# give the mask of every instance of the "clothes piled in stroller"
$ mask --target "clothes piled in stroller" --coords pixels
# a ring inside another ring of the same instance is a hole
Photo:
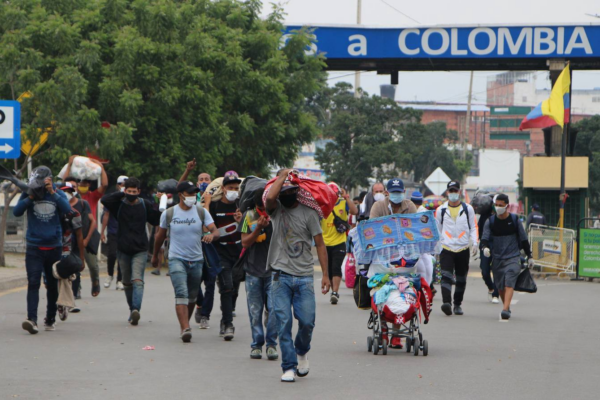
[[[428,356],[428,341],[423,339],[423,334],[421,330],[421,322],[428,324],[433,298],[428,281],[419,274],[412,273],[414,262],[402,260],[400,268],[391,264],[389,268],[379,266],[376,273],[369,273],[370,277],[368,284],[372,289],[371,312],[367,327],[373,331],[367,340],[368,351],[376,355],[380,351],[386,356],[388,347],[402,349],[401,339],[405,339],[406,352],[412,352],[416,357],[420,350],[424,356]]]

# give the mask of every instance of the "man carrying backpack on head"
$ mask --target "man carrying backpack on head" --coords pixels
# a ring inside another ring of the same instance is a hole
[[[460,184],[454,180],[447,184],[448,201],[438,208],[436,217],[441,227],[441,242],[443,250],[440,255],[440,261],[442,273],[442,290],[443,304],[440,309],[447,315],[464,315],[461,306],[465,291],[470,258],[469,246],[471,242],[471,253],[476,256],[478,249],[478,236],[474,210],[471,205],[461,201],[460,194]],[[452,293],[453,275],[456,276],[454,299],[454,309],[452,305]]]

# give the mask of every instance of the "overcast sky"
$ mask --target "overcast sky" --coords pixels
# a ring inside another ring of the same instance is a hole
[[[362,0],[362,26],[396,27],[469,24],[523,24],[600,23],[600,19],[588,16],[584,14],[600,14],[600,0],[506,0],[500,1],[478,0],[437,0],[417,1],[395,0]],[[396,100],[421,101],[467,102],[469,72],[400,72],[399,81],[396,96]],[[352,25],[356,24],[357,0],[286,0],[281,2],[287,14],[286,22],[290,24],[339,24]],[[600,71],[573,71],[573,89],[589,89],[600,86]],[[361,86],[369,93],[379,93],[379,85],[389,83],[389,76],[378,76],[375,71],[361,73]],[[486,72],[475,72],[474,85],[474,102],[485,103],[486,77],[494,73]],[[329,84],[344,80],[354,85],[354,76],[338,77],[349,73],[336,71],[330,74]],[[540,74],[538,81],[538,88],[551,87],[546,74]],[[265,1],[263,9],[266,15],[271,9],[271,2]]]

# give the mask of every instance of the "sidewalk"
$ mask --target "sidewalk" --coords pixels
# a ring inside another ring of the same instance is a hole
[[[25,266],[25,253],[6,253],[5,255],[7,267],[0,267],[0,292],[9,290],[27,285],[27,278]],[[100,273],[101,275],[107,273],[106,261],[98,261]],[[82,272],[82,276],[87,277],[89,276],[89,271],[87,268]]]

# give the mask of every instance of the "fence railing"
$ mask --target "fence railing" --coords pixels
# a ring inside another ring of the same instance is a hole
[[[528,232],[528,236],[535,265],[547,269],[551,269],[557,271],[558,275],[575,273],[575,253],[576,233],[574,230],[535,224],[530,224]]]

